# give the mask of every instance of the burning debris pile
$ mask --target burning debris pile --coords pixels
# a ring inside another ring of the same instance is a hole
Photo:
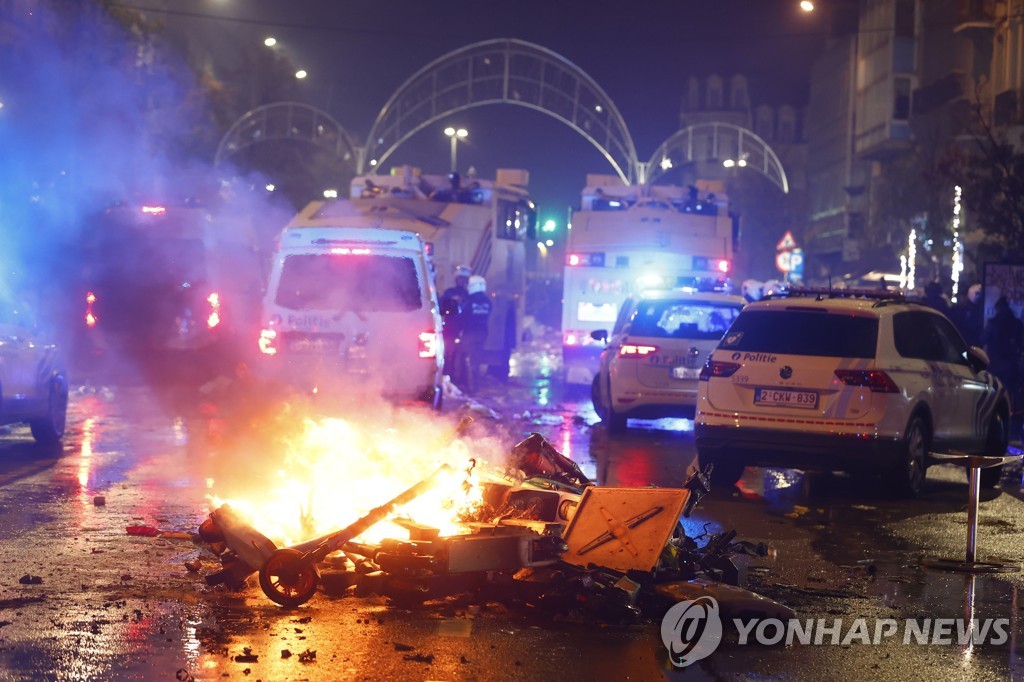
[[[296,607],[310,600],[319,588],[330,594],[342,594],[351,587],[359,594],[382,594],[403,605],[468,592],[480,592],[490,600],[511,601],[547,611],[622,623],[661,617],[673,603],[703,595],[716,596],[726,614],[788,617],[792,610],[738,587],[739,573],[732,558],[740,554],[766,556],[768,546],[736,541],[734,531],[697,538],[687,537],[680,522],[709,490],[710,471],[695,471],[681,489],[596,487],[574,463],[536,432],[511,449],[509,466],[502,471],[472,460],[462,471],[447,463],[341,529],[306,541],[280,548],[227,503],[216,507],[198,531],[221,560],[223,569],[206,577],[208,583],[239,587],[255,573],[266,596],[284,607]],[[418,518],[414,502],[445,487],[454,487],[473,503],[456,505],[454,527],[444,529]],[[394,530],[395,537],[379,534],[381,525]],[[470,420],[462,421],[455,435],[463,435]]]

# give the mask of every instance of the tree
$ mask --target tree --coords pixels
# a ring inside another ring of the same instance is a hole
[[[984,229],[984,251],[991,256],[1002,253],[1001,260],[1018,262],[1024,260],[1024,155],[1012,144],[999,135],[982,119],[982,134],[976,137],[977,153],[964,157],[961,164],[953,168],[963,188],[964,203],[973,222]]]
[[[973,259],[979,271],[987,261],[1017,262],[1024,261],[1024,155],[1020,151],[1024,136],[1016,144],[1007,137],[1006,132],[993,125],[992,112],[983,102],[981,92],[986,85],[984,81],[978,84],[971,102],[961,100],[959,109],[952,116],[961,143],[947,145],[936,169],[936,174],[951,192],[954,185],[961,186],[967,227],[978,231],[983,235]]]

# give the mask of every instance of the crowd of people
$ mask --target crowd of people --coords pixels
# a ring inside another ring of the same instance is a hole
[[[492,302],[486,291],[486,280],[483,276],[473,275],[469,266],[459,265],[454,268],[454,285],[444,291],[439,302],[443,321],[443,334],[445,350],[444,364],[446,373],[456,385],[468,391],[476,391],[479,387],[481,369],[492,309]]]
[[[974,284],[969,287],[965,299],[951,306],[943,295],[941,283],[931,282],[925,286],[924,303],[942,312],[953,321],[968,345],[982,347],[989,358],[989,371],[1001,380],[1008,390],[1015,405],[1024,405],[1021,393],[1024,387],[1024,324],[1014,312],[1005,295],[1000,296],[995,302],[993,315],[986,319],[982,284]]]

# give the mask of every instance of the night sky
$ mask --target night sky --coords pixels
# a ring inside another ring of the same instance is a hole
[[[680,103],[688,76],[747,74],[753,103],[805,105],[811,59],[823,43],[820,19],[801,14],[794,0],[691,0],[615,3],[518,0],[514,2],[464,1],[381,2],[249,0],[138,0],[119,4],[136,8],[163,8],[150,14],[211,52],[216,69],[231,67],[242,45],[260,45],[264,36],[273,35],[292,62],[311,74],[302,84],[302,101],[326,110],[359,139],[364,139],[381,107],[402,82],[424,65],[450,51],[486,39],[512,37],[537,43],[562,55],[593,77],[622,112],[641,159],[647,159],[659,143],[678,129]],[[561,217],[570,205],[575,205],[587,173],[612,173],[611,168],[596,149],[571,129],[548,116],[519,106],[484,106],[452,116],[451,120],[420,132],[390,158],[388,165],[411,163],[428,172],[447,172],[450,144],[441,131],[448,123],[470,130],[469,142],[459,146],[459,169],[475,166],[480,175],[489,178],[497,167],[524,167],[531,171],[531,190],[546,216]]]

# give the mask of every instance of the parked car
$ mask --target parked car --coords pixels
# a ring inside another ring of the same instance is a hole
[[[722,293],[666,290],[648,292],[627,298],[620,308],[610,339],[606,329],[592,332],[593,339],[607,342],[601,356],[599,368],[592,384],[592,398],[595,410],[612,432],[624,431],[628,418],[693,417],[697,398],[698,377],[705,360],[745,304],[742,297]]]
[[[56,345],[43,337],[30,305],[0,292],[0,424],[27,423],[35,440],[42,445],[51,446],[58,444],[65,434],[68,399],[68,382],[66,370]]]
[[[696,446],[702,464],[714,463],[714,477],[730,485],[738,480],[748,465],[882,474],[899,492],[916,496],[924,482],[931,452],[961,451],[1004,455],[1008,441],[1010,404],[1001,382],[987,371],[988,359],[983,349],[968,346],[949,320],[937,311],[897,295],[821,290],[794,290],[787,297],[751,302],[739,315],[701,370],[695,433]],[[991,487],[998,483],[999,469],[983,469],[982,484]]]

